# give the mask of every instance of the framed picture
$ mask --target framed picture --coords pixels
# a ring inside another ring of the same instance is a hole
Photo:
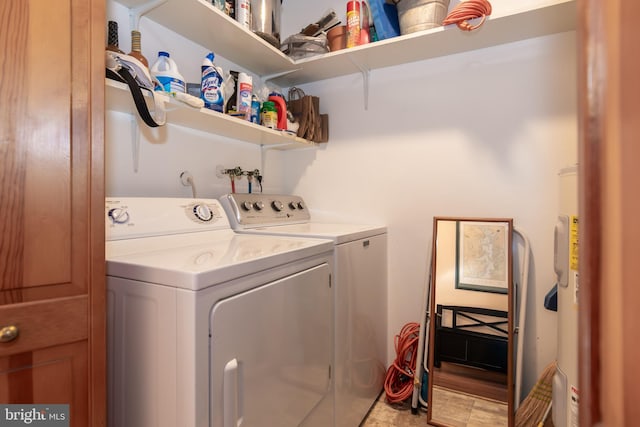
[[[493,222],[459,221],[457,225],[456,288],[463,289],[508,294],[509,260],[509,224],[505,222]]]

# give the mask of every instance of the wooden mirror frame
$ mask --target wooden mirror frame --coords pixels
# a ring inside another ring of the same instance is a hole
[[[513,281],[513,218],[480,218],[458,217],[434,217],[433,224],[433,238],[432,257],[429,305],[430,313],[428,351],[428,409],[427,420],[430,425],[449,427],[444,423],[433,417],[434,363],[437,315],[436,292],[436,281],[438,274],[436,267],[438,259],[438,222],[443,221],[456,222],[456,229],[460,222],[505,223],[508,231],[507,242],[507,294],[507,368],[506,372],[507,380],[507,426],[513,427],[515,423],[514,388],[514,347],[514,325],[515,313]]]

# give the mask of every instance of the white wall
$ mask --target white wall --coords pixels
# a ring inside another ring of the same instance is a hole
[[[515,227],[525,231],[530,240],[532,251],[525,336],[523,398],[546,365],[556,357],[556,314],[543,309],[543,298],[555,282],[553,267],[553,230],[558,209],[558,170],[577,161],[576,76],[575,33],[570,32],[372,72],[370,78],[369,109],[364,111],[361,75],[352,75],[302,86],[304,91],[321,97],[321,110],[330,114],[330,141],[318,150],[287,153],[287,191],[304,195],[309,205],[321,211],[340,212],[345,220],[387,223],[389,231],[389,338],[397,333],[406,322],[419,320],[434,216],[513,217]],[[394,352],[390,339],[389,352]]]
[[[277,152],[269,151],[262,156],[259,146],[173,126],[151,129],[142,124],[141,131],[139,162],[138,171],[134,172],[134,164],[132,150],[130,116],[122,113],[107,112],[106,147],[106,161],[107,165],[106,188],[107,196],[153,196],[192,197],[191,187],[183,186],[179,175],[186,170],[193,176],[198,197],[217,198],[230,191],[230,184],[227,178],[217,178],[216,169],[218,165],[228,168],[240,166],[245,170],[259,169],[266,177],[263,182],[264,191],[274,193],[282,192],[284,184],[282,158]],[[244,178],[236,181],[236,192],[247,192],[247,182]]]
[[[389,231],[389,360],[393,358],[393,337],[407,321],[419,321],[430,250],[433,216],[513,217],[515,227],[527,231],[532,250],[525,337],[523,397],[529,391],[548,362],[556,356],[556,314],[545,310],[542,305],[544,296],[555,282],[553,267],[553,228],[558,210],[558,169],[576,162],[577,133],[575,33],[571,32],[371,72],[368,111],[363,108],[362,76],[352,75],[301,86],[307,93],[321,96],[321,111],[330,113],[330,142],[317,148],[283,153],[270,151],[263,156],[257,146],[171,126],[158,130],[145,129],[141,143],[139,172],[133,173],[129,117],[119,113],[107,113],[107,195],[191,196],[190,189],[181,185],[178,173],[188,169],[194,176],[200,197],[217,197],[228,191],[227,181],[215,178],[216,165],[264,169],[265,191],[295,193],[303,196],[318,218],[337,218],[347,221],[386,223]],[[208,49],[189,42],[144,18],[141,22],[143,52],[152,63],[158,50],[170,50],[188,81],[197,82],[200,62]],[[330,5],[306,1],[288,1],[284,3],[283,36],[318,18]],[[122,50],[129,51],[127,10],[109,1],[107,18],[119,20]],[[242,70],[217,58],[223,67]],[[246,182],[237,184],[241,191]]]
[[[264,192],[283,192],[284,182],[282,156],[272,150],[262,152],[260,146],[175,126],[167,126],[151,129],[139,120],[141,132],[138,170],[134,171],[134,159],[131,134],[131,115],[108,111],[106,131],[106,157],[107,167],[106,190],[108,196],[157,196],[192,197],[191,188],[183,186],[180,177],[181,172],[188,171],[193,176],[199,197],[218,197],[231,191],[228,179],[216,177],[216,166],[228,168],[239,166],[246,170],[260,169],[264,177]],[[168,51],[177,64],[180,72],[189,83],[200,83],[200,69],[203,58],[211,49],[200,46],[169,30],[142,17],[138,25],[142,35],[142,51],[151,66],[160,50]],[[119,46],[125,53],[130,51],[130,25],[128,9],[113,1],[107,1],[107,19],[119,22]],[[226,73],[230,70],[248,71],[216,55],[215,61]],[[236,191],[246,191],[247,181],[243,179],[236,183]],[[260,84],[255,74],[256,86]]]

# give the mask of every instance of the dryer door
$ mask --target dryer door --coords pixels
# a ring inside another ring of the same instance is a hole
[[[211,388],[211,425],[215,427],[262,426],[277,426],[281,427],[305,425],[305,419],[317,417],[316,408],[329,408],[329,418],[331,405],[325,405],[323,401],[330,391],[330,371],[332,350],[332,289],[330,285],[330,266],[323,264],[220,301],[213,308],[210,319]]]

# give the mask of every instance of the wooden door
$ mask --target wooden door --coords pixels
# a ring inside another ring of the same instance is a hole
[[[637,18],[640,14],[640,2],[633,0],[579,0],[579,19],[580,167],[580,234],[579,348],[580,426],[637,426],[640,415],[638,400],[640,393],[640,342],[638,328],[640,317],[639,255],[640,251],[640,201],[638,190],[640,183],[640,82],[640,57],[635,53],[640,45],[640,34],[637,30]]]
[[[0,161],[0,328],[16,326],[18,338],[0,343],[0,403],[70,404],[71,425],[80,427],[105,425],[105,326],[103,138],[104,130],[104,56],[105,0],[13,0],[0,2]]]

